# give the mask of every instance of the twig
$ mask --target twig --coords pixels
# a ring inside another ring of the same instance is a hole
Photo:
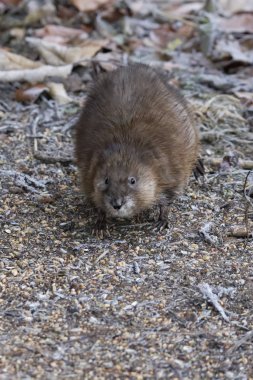
[[[247,227],[243,226],[235,226],[231,227],[230,231],[229,231],[228,235],[237,238],[251,238],[253,236],[253,232],[250,232],[249,229],[248,224],[247,226],[248,221],[247,219],[247,223],[245,220],[246,226]]]
[[[140,273],[140,269],[139,265],[136,261],[134,262],[133,263],[133,270],[134,274],[139,274]]]
[[[117,229],[118,228],[126,229],[134,227],[139,227],[146,226],[151,224],[151,222],[147,222],[143,223],[130,224],[124,225],[117,225]]]
[[[32,135],[35,136],[37,135],[37,127],[41,119],[41,116],[39,115],[37,115],[32,124]],[[33,147],[35,153],[38,149],[38,141],[36,137],[35,137],[33,141]]]
[[[245,335],[235,343],[233,347],[232,347],[227,351],[227,355],[230,355],[235,351],[241,346],[245,343],[253,338],[253,330],[252,330],[248,332]]]
[[[237,143],[246,144],[244,145],[252,144],[253,142],[253,140],[249,138],[250,139],[245,140],[247,139],[241,139],[234,136],[229,136],[229,141]]]
[[[202,283],[198,285],[198,287],[202,294],[212,303],[215,308],[221,315],[223,319],[227,322],[229,322],[229,318],[225,312],[222,306],[220,305],[218,296],[215,294],[213,292],[209,284],[205,283]]]
[[[104,257],[108,254],[109,250],[107,249],[95,260],[95,264],[96,264]]]
[[[239,159],[239,166],[244,169],[250,170],[253,169],[253,160],[247,160]],[[205,159],[205,164],[208,164],[212,166],[218,166],[222,163],[223,159],[221,158],[211,158],[206,160]]]
[[[34,193],[39,193],[39,191],[35,189],[38,188],[45,189],[45,185],[46,181],[41,180],[37,180],[30,176],[26,174],[21,173],[11,170],[0,170],[0,175],[1,175],[5,177],[9,177],[13,178],[16,185],[26,190],[27,191]]]
[[[252,202],[250,198],[247,194],[246,192],[246,188],[249,176],[252,171],[250,170],[247,174],[246,178],[245,178],[243,190],[244,196],[246,200],[247,204],[246,202],[245,211],[244,220],[246,228],[247,235],[246,238],[246,244],[248,243],[249,233],[249,226],[248,215],[249,207],[252,206],[253,208],[253,206]]]
[[[34,158],[35,158],[43,162],[51,164],[52,163],[57,163],[59,162],[63,164],[70,164],[75,162],[74,158],[72,157],[68,157],[52,156],[45,154],[39,151],[35,151],[37,152],[34,152]]]

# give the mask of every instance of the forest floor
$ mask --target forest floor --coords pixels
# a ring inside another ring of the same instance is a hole
[[[253,207],[253,161],[253,10],[248,2],[219,1],[220,9],[205,9],[202,1],[189,2],[105,1],[66,1],[38,3],[15,0],[0,3],[0,171],[0,379],[219,379],[240,380],[253,379]],[[168,230],[159,233],[154,230],[155,209],[138,221],[110,222],[111,236],[99,240],[91,234],[94,212],[86,207],[79,189],[77,168],[73,160],[73,126],[77,119],[94,71],[111,70],[129,60],[147,63],[164,70],[169,82],[180,89],[193,107],[201,136],[202,155],[206,169],[205,180],[192,178],[186,191],[171,207]]]

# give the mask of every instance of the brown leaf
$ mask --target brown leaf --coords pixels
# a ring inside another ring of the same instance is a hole
[[[53,99],[54,99],[60,104],[65,104],[71,102],[72,100],[67,94],[64,88],[63,84],[59,83],[48,82],[45,86],[45,84],[37,84],[33,86],[25,87],[17,89],[15,93],[15,100],[19,101],[20,102],[34,102],[39,98],[41,94],[45,93],[49,93]]]
[[[97,9],[106,4],[112,3],[111,2],[111,0],[71,0],[71,2],[78,10],[82,12],[87,11],[85,12],[93,11],[97,10]]]
[[[35,30],[35,36],[43,38],[43,39],[51,42],[55,42],[60,44],[64,44],[77,37],[79,37],[81,41],[82,40],[87,39],[88,35],[87,33],[80,29],[71,28],[58,25],[48,25],[43,28]]]
[[[22,1],[20,0],[1,0],[0,3],[2,3],[8,6],[12,6],[17,5]]]
[[[166,8],[165,13],[171,18],[180,18],[192,12],[196,12],[200,11],[203,7],[203,3],[201,2],[192,2],[185,4],[177,5],[179,4],[174,4],[170,2],[168,2],[168,8],[166,5]]]
[[[233,16],[229,18],[219,18],[218,23],[218,27],[223,31],[227,32],[248,33],[253,33],[253,14],[239,14]]]
[[[37,84],[37,85],[29,87],[20,88],[16,90],[15,95],[15,100],[16,100],[20,102],[33,102],[37,100],[42,93],[48,92],[48,87],[42,84]]]
[[[175,32],[170,29],[168,25],[165,24],[155,30],[151,31],[150,36],[151,40],[160,46],[164,48],[165,48],[169,45],[168,44],[176,40],[181,40],[182,42],[188,39],[193,35],[195,29],[194,25],[184,24]]]
[[[0,70],[6,70],[27,69],[36,68],[42,65],[40,62],[35,62],[20,55],[14,54],[4,49],[0,49]]]
[[[41,55],[48,64],[57,65],[55,66],[61,65],[65,63],[76,63],[83,60],[88,59],[94,56],[101,48],[107,44],[108,40],[88,40],[83,42],[78,46],[67,46],[35,38],[27,38],[28,43],[32,46],[39,50]]]
[[[58,4],[57,9],[57,16],[61,19],[68,20],[72,18],[76,15],[77,11],[77,10],[71,7],[67,6],[67,2],[65,6],[61,4]]]

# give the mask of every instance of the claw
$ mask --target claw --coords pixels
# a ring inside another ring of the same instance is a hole
[[[203,162],[201,158],[198,158],[198,159],[195,166],[193,170],[193,174],[194,174],[196,180],[198,180],[198,178],[202,176],[204,177],[205,173],[205,168]]]
[[[160,232],[164,230],[165,229],[169,228],[168,221],[168,220],[159,219],[155,224],[155,230],[156,232]]]
[[[92,235],[99,239],[103,239],[110,236],[110,234],[108,226],[106,222],[106,217],[104,213],[100,212],[98,214],[97,220],[92,230]]]
[[[168,222],[168,213],[169,205],[167,204],[161,204],[159,205],[160,209],[160,212],[158,220],[155,224],[155,230],[156,232],[160,232],[169,227]]]

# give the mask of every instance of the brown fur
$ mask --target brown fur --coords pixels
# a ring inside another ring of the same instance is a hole
[[[110,203],[112,199],[127,198],[134,202],[134,209],[125,217],[130,216],[157,203],[164,205],[184,189],[195,164],[198,153],[198,135],[195,128],[192,115],[184,98],[172,87],[167,84],[161,75],[149,67],[141,64],[134,64],[103,75],[92,86],[76,129],[76,154],[80,172],[83,190],[88,199],[92,201],[97,208],[112,216],[118,215],[105,205],[105,200]],[[133,190],[126,180],[132,176],[137,178],[138,185]],[[110,184],[105,190],[103,185],[107,176]]]

